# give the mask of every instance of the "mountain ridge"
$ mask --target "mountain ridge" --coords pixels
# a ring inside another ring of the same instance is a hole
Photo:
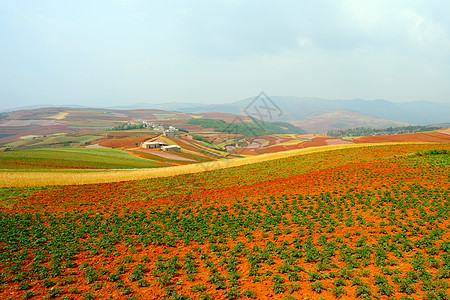
[[[340,99],[332,100],[315,97],[271,96],[267,99],[267,105],[275,106],[282,114],[275,116],[266,121],[281,121],[299,125],[304,124],[310,131],[321,132],[328,130],[341,129],[346,126],[351,127],[366,127],[383,128],[408,125],[424,125],[444,123],[450,123],[450,104],[422,100],[398,103],[382,99],[367,100],[363,99]],[[192,102],[188,103],[177,102],[139,103],[121,106],[110,106],[104,109],[116,110],[155,109],[191,114],[202,113],[224,113],[240,115],[246,115],[246,108],[259,107],[264,109],[262,102],[258,104],[258,97],[250,97],[229,103],[204,104]]]
[[[333,100],[311,97],[271,96],[270,99],[284,111],[279,121],[298,121],[330,113],[334,111],[342,111],[355,112],[377,118],[415,125],[424,125],[436,123],[445,123],[450,121],[450,104],[439,103],[426,100],[397,103],[382,99],[367,100],[363,99],[339,99]],[[255,100],[254,96],[226,104],[207,104],[195,106],[183,107],[178,106],[176,110],[187,113],[195,113],[216,112],[242,114],[245,107]]]

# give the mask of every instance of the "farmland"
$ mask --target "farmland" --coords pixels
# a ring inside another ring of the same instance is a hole
[[[359,144],[357,145],[335,145],[278,152],[236,159],[226,159],[196,164],[187,164],[183,166],[173,166],[169,168],[145,170],[145,169],[121,171],[113,170],[115,171],[89,172],[64,172],[62,171],[55,174],[54,170],[47,171],[25,172],[13,172],[14,170],[6,172],[0,172],[0,187],[19,186],[67,185],[74,184],[103,183],[136,180],[196,173],[208,170],[215,170],[241,166],[284,158],[292,157],[304,154],[325,152],[331,150],[354,148],[363,148],[369,145]],[[330,164],[326,161],[320,161],[320,164],[312,163],[309,167],[318,168],[323,168]],[[404,154],[418,146],[405,144],[400,152]],[[284,168],[289,168],[289,163],[280,164],[283,168],[278,170],[285,173]],[[250,180],[255,180],[252,176],[245,177]],[[274,177],[274,174],[266,174],[266,176]],[[378,152],[374,151],[371,155],[375,155]],[[358,160],[352,156],[353,160]],[[382,144],[386,146],[390,144]],[[165,160],[169,160],[166,156]],[[240,180],[246,180],[245,178]]]
[[[0,267],[1,282],[0,297],[14,299],[29,298],[100,299],[109,297],[115,299],[159,299],[164,297],[174,299],[234,299],[247,298],[316,299],[320,298],[363,299],[447,299],[450,284],[449,157],[450,144],[400,144],[396,145],[372,145],[309,153],[206,172],[141,180],[76,186],[14,187],[0,189],[1,204]]]
[[[4,152],[0,153],[0,165],[3,170],[26,171],[30,171],[72,169],[117,169],[148,168],[164,166],[161,162],[148,160],[131,155],[123,151],[112,149],[76,148],[53,148],[46,149],[42,149]]]

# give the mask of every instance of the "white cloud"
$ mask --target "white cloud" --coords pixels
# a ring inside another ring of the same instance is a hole
[[[428,19],[419,13],[411,9],[405,9],[400,13],[401,21],[404,26],[405,30],[412,41],[417,47],[424,49],[435,49],[439,47],[445,46],[449,47],[449,40],[444,26],[433,21]]]

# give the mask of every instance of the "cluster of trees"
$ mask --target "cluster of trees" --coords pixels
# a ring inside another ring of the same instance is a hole
[[[198,135],[192,135],[192,138],[195,140],[210,144],[210,143],[205,137]]]
[[[132,124],[124,123],[113,127],[111,130],[115,131],[118,130],[129,130],[140,129],[144,129],[147,127],[146,124],[141,123],[137,124]]]
[[[262,136],[266,135],[275,134],[298,133],[305,133],[303,130],[291,124],[284,122],[263,122],[253,119],[253,123],[245,123],[239,122],[229,123],[222,120],[206,119],[190,119],[186,122],[193,125],[199,125],[204,128],[211,128],[218,132],[240,135],[251,138],[252,137]]]
[[[384,129],[368,128],[364,127],[343,129],[340,130],[330,131],[326,134],[331,137],[342,137],[365,136],[388,135],[421,132],[426,131],[430,131],[439,129],[442,127],[422,126],[417,125],[415,126],[389,127]]]
[[[7,118],[9,115],[4,113],[0,113],[0,120]]]

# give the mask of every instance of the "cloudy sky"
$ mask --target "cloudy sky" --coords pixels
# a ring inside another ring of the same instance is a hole
[[[319,0],[315,1],[283,0],[274,1],[254,0],[207,0],[203,1],[179,0],[154,1],[130,0],[63,1],[59,0],[0,0],[0,107],[40,104],[73,104],[103,106],[122,105],[143,102],[188,102],[215,103],[230,102],[257,95],[261,90],[270,95],[326,98],[331,99],[385,99],[397,102],[425,100],[450,103],[450,0]]]

